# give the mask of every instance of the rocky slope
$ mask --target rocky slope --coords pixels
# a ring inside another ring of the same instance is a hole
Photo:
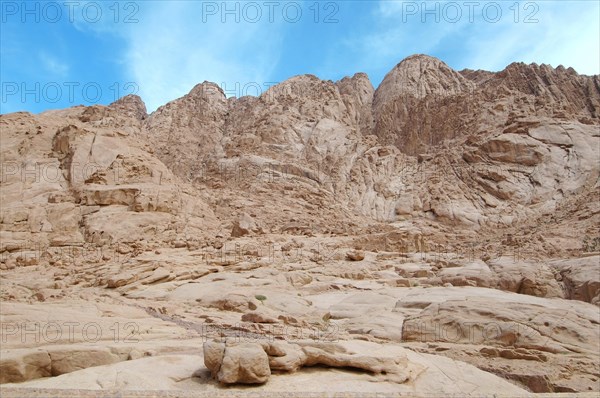
[[[129,95],[108,106],[77,107],[34,115],[22,112],[0,116],[2,173],[0,243],[2,349],[0,380],[5,394],[34,394],[39,388],[176,390],[218,394],[222,382],[262,383],[259,392],[303,391],[308,382],[317,393],[340,391],[483,396],[503,391],[508,397],[536,393],[600,391],[600,256],[600,77],[581,76],[570,68],[515,64],[498,73],[451,69],[440,60],[417,54],[397,64],[376,90],[364,73],[333,82],[308,75],[293,77],[257,97],[227,98],[219,87],[207,81],[149,115],[141,98]]]

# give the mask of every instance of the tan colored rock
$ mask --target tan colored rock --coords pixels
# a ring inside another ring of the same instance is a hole
[[[211,370],[211,374],[220,382],[226,384],[261,384],[266,382],[271,374],[267,355],[259,344],[243,343],[235,345],[229,345],[225,343],[208,342],[204,343],[205,359],[205,365]],[[222,351],[222,358],[218,358]]]
[[[443,341],[457,343],[508,346],[554,353],[565,353],[573,349],[591,352],[597,349],[598,344],[595,340],[598,331],[583,327],[599,317],[588,308],[583,308],[581,312],[566,312],[548,307],[541,313],[536,313],[532,310],[539,307],[533,303],[523,303],[516,301],[502,301],[502,305],[491,306],[489,300],[470,298],[463,301],[456,300],[430,305],[417,315],[406,319],[403,325],[403,339],[409,341]],[[574,330],[580,331],[572,334]]]
[[[255,221],[248,214],[244,213],[239,218],[239,219],[234,222],[231,234],[232,237],[239,237],[253,233],[262,233],[262,228],[258,227]]]
[[[360,369],[372,372],[376,374],[383,374],[390,378],[393,377],[395,382],[402,383],[406,381],[409,376],[398,371],[398,363],[392,359],[384,359],[369,357],[355,357],[343,355],[332,355],[317,348],[309,347],[303,349],[307,355],[307,366],[315,365],[319,364],[334,367],[348,367]]]
[[[514,258],[506,257],[502,257],[489,262],[491,268],[497,275],[496,280],[497,288],[503,290],[540,297],[565,297],[564,293],[550,268],[544,264],[533,264],[521,261],[514,261]]]
[[[52,376],[55,376],[76,371],[90,367],[115,363],[122,360],[118,356],[106,349],[95,349],[83,350],[74,348],[76,349],[58,349],[50,350],[49,353],[51,361],[51,368]]]
[[[257,312],[251,312],[243,315],[242,314],[241,320],[245,322],[262,323],[278,323],[278,320],[276,318]]]
[[[364,73],[328,82],[311,75],[296,76],[255,97],[229,98],[216,84],[205,82],[148,115],[141,98],[129,95],[108,106],[77,107],[34,114],[23,112],[0,115],[1,210],[0,215],[0,311],[1,363],[10,381],[26,384],[10,388],[54,388],[180,391],[219,395],[201,361],[220,372],[226,348],[196,352],[205,338],[218,338],[254,345],[227,353],[225,380],[261,382],[270,368],[277,374],[255,388],[259,393],[306,392],[307,385],[329,396],[344,392],[446,396],[528,395],[527,391],[597,394],[599,270],[600,164],[600,82],[598,76],[581,76],[570,68],[515,63],[498,72],[455,70],[435,58],[416,54],[396,65],[376,90]],[[64,328],[54,341],[42,332],[55,322]],[[86,324],[103,333],[92,345],[84,334]],[[64,323],[75,321],[72,340]],[[21,324],[34,331],[23,338]],[[231,393],[248,392],[232,384]]]
[[[291,272],[286,274],[286,278],[289,282],[291,284],[296,287],[301,286],[307,285],[313,281],[313,277],[309,274],[305,272]]]
[[[269,357],[269,365],[272,370],[291,372],[295,372],[305,364],[307,360],[307,355],[301,346],[289,344],[284,342],[274,342],[270,343],[262,343],[263,348]]]
[[[346,253],[346,259],[350,261],[362,261],[365,257],[365,253],[359,250],[353,250]]]
[[[116,288],[124,286],[130,284],[134,282],[138,279],[138,275],[133,272],[127,272],[113,277],[107,281],[107,288]]]
[[[596,255],[577,259],[552,261],[550,267],[557,270],[560,274],[563,283],[565,287],[567,298],[589,302],[593,304],[600,305],[600,273],[598,267],[600,257]]]
[[[342,344],[302,341],[295,344],[280,342],[258,344],[254,343],[239,343],[228,340],[224,342],[204,342],[205,365],[209,368],[213,377],[224,384],[257,384],[266,382],[270,375],[270,369],[282,371],[294,372],[303,366],[325,365],[331,367],[354,368],[380,375],[386,380],[398,383],[404,383],[411,375],[409,364],[406,356],[396,357],[383,355],[379,356],[362,355],[354,353]]]
[[[195,300],[204,306],[211,307],[226,311],[245,312],[248,310],[256,310],[258,301],[250,297],[239,294],[227,294],[223,296],[219,295],[211,295]]]
[[[173,277],[170,271],[164,268],[160,267],[153,271],[151,275],[147,277],[142,280],[142,284],[150,284],[158,282],[165,282],[169,280],[173,279]]]
[[[221,366],[225,351],[225,344],[217,342],[205,342],[203,346],[204,358],[204,363],[207,368],[211,371],[211,375],[216,378]]]
[[[218,387],[209,382],[204,371],[198,369],[198,362],[203,360],[201,355],[183,355],[148,357],[107,366],[96,367],[52,378],[36,380],[19,385],[11,384],[2,387],[3,396],[18,397],[23,395],[23,388],[34,388],[49,392],[57,383],[70,394],[74,390],[99,390],[100,387],[111,390],[130,391],[138,395],[143,390],[149,395],[158,394],[162,391],[179,390],[179,394],[218,394]],[[494,375],[462,362],[439,356],[419,353],[396,346],[386,346],[387,350],[397,354],[405,352],[410,361],[422,367],[421,373],[415,372],[415,378],[413,383],[400,384],[382,381],[377,383],[377,389],[380,393],[393,394],[401,393],[411,395],[440,396],[439,391],[448,391],[452,394],[475,397],[495,394],[506,397],[527,396],[532,395],[514,384]],[[284,391],[301,396],[306,394],[306,385],[312,385],[311,391],[325,395],[341,391],[350,391],[365,395],[373,392],[373,376],[365,372],[348,372],[340,369],[330,370],[324,368],[317,372],[298,372],[272,376],[267,384],[252,387],[261,390],[268,394],[278,394]],[[229,393],[248,394],[248,386],[240,385],[231,385],[227,387]],[[361,348],[374,350],[372,343]],[[193,380],[185,381],[194,375]]]
[[[9,383],[20,382],[43,377],[49,377],[52,375],[51,364],[51,360],[48,352],[41,350],[33,350],[24,354],[17,352],[2,352],[2,357],[0,360],[0,384]]]

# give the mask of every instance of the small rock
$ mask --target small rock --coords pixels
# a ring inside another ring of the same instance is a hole
[[[401,287],[411,287],[411,284],[409,279],[401,278],[396,280],[396,286]]]
[[[352,250],[346,253],[346,259],[350,261],[362,261],[365,257],[365,255],[363,251],[357,250]]]
[[[251,312],[246,314],[242,315],[241,320],[245,322],[260,323],[276,323],[279,321],[278,320],[274,318],[267,315],[256,312]]]
[[[127,254],[131,253],[132,249],[128,246],[123,244],[119,244],[121,245],[118,245],[116,251],[120,254]]]
[[[107,281],[107,287],[110,288],[116,288],[124,286],[133,282],[137,280],[137,275],[133,273],[125,273],[127,274],[118,275],[112,278]]]
[[[34,294],[33,297],[38,300],[38,301],[43,302],[45,301],[45,297],[44,296],[41,292],[38,292]]]
[[[262,228],[258,226],[254,219],[249,215],[244,213],[237,219],[239,220],[234,221],[231,233],[231,237],[239,237],[247,235],[251,233],[263,233]]]
[[[139,359],[144,357],[143,353],[136,349],[132,349],[129,353],[128,358],[128,360],[134,360]]]

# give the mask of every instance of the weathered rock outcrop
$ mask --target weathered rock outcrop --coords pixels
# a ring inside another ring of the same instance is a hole
[[[234,384],[253,384],[259,392],[306,391],[308,386],[321,393],[345,392],[439,396],[526,395],[530,392],[600,392],[598,332],[600,223],[600,84],[597,76],[583,76],[562,67],[513,64],[501,72],[455,71],[438,59],[416,54],[397,65],[376,90],[362,72],[333,83],[310,75],[295,76],[256,97],[228,98],[216,84],[205,82],[149,115],[140,97],[127,96],[107,106],[76,107],[33,115],[26,113],[0,115],[1,138],[0,287],[1,383],[24,383],[10,388],[56,388],[188,390],[210,394],[220,388],[213,378],[229,386],[227,391],[244,391]]]
[[[380,379],[397,383],[405,383],[411,376],[415,378],[424,369],[409,363],[406,355],[399,357],[391,355],[366,355],[353,352],[340,343],[301,341],[291,344],[285,342],[241,343],[230,340],[223,342],[204,342],[204,357],[205,364],[215,379],[224,384],[232,384],[237,383],[248,384],[263,383],[267,381],[270,375],[270,370],[293,372],[304,366],[310,366],[321,365],[330,367],[351,368],[362,370],[378,375]]]

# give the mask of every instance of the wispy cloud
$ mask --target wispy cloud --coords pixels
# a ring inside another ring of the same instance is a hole
[[[356,56],[357,70],[379,70],[383,67],[389,68],[406,56],[415,53],[425,53],[439,57],[456,69],[465,68],[499,70],[514,61],[548,63],[554,66],[561,64],[574,67],[579,73],[599,74],[600,36],[598,20],[600,3],[588,1],[490,2],[471,2],[478,5],[469,10],[466,2],[440,1],[432,2],[407,2],[382,0],[374,10],[372,28],[364,34],[349,34],[344,39],[346,49],[369,57]],[[496,5],[500,5],[500,14],[496,14]],[[456,11],[456,4],[460,9],[460,15]]]
[[[132,26],[139,22],[138,18],[142,2],[137,1],[117,2],[101,2],[89,0],[80,0],[82,1],[63,2],[65,17],[74,28],[82,33],[92,33],[98,35],[104,35],[108,34],[118,36],[122,34],[127,28]]]
[[[520,61],[531,63],[547,63],[555,67],[561,65],[574,67],[579,73],[590,74],[600,74],[600,34],[598,20],[600,13],[600,3],[587,1],[559,2],[550,1],[534,3],[539,7],[531,23],[523,23],[524,13],[521,8],[520,23],[515,23],[511,18],[494,25],[482,26],[476,34],[471,35],[466,45],[467,52],[462,66],[493,70],[503,69],[509,62]],[[526,10],[531,14],[533,8]]]
[[[313,73],[322,78],[335,80],[359,71],[368,73],[375,86],[395,64],[411,54],[424,53],[438,57],[455,69],[468,68],[498,70],[515,61],[544,63],[574,67],[581,74],[600,74],[600,3],[596,1],[529,0],[468,2],[446,1],[385,1],[321,2],[283,2],[302,7],[301,20],[292,22],[295,9],[286,9],[281,2],[203,2],[174,0],[106,2],[91,1],[65,2],[73,7],[73,21],[68,10],[64,9],[60,21],[54,22],[29,15],[25,21],[21,14],[7,15],[0,37],[0,79],[34,86],[36,82],[63,81],[95,82],[104,89],[100,103],[111,103],[116,96],[130,93],[123,88],[133,82],[150,110],[187,93],[196,84],[205,80],[225,85],[236,95],[244,94],[243,87],[248,84],[253,95],[259,87],[302,73]],[[59,102],[37,101],[22,101],[19,92],[10,97],[17,108],[35,111],[86,103],[83,93],[78,91],[74,100],[63,94]],[[257,23],[241,20],[230,12],[246,14],[251,19],[257,4],[263,14]],[[203,19],[203,7],[208,4],[221,10]],[[502,17],[494,22],[495,4],[502,7]],[[272,16],[269,4],[277,3]],[[461,8],[457,19],[455,5]],[[467,4],[475,5],[471,14]],[[120,88],[113,96],[115,84]]]
[[[585,2],[585,7],[577,7],[583,2],[565,2],[557,5],[548,11],[548,22],[543,24],[540,30],[539,39],[531,51],[526,51],[520,56],[528,62],[547,63],[556,66],[560,64],[573,67],[580,73],[591,75],[600,74],[600,2]],[[544,13],[540,17],[540,23],[543,23]]]
[[[38,56],[42,66],[47,73],[53,78],[57,78],[61,79],[65,78],[68,74],[70,69],[68,63],[60,60],[55,56],[52,55],[45,52],[40,52]]]
[[[152,2],[150,6],[146,6],[139,18],[140,22],[128,32],[126,60],[130,72],[140,89],[139,93],[146,103],[149,110],[155,110],[158,106],[186,94],[195,84],[206,80],[232,87],[238,82],[241,87],[254,81],[261,85],[267,81],[278,60],[279,48],[282,42],[277,37],[277,24],[222,23],[218,16],[208,18],[203,23],[201,2]]]
[[[446,38],[458,34],[463,28],[462,23],[447,23],[442,17],[436,23],[436,16],[432,14],[423,14],[421,7],[425,2],[387,1],[383,0],[374,4],[370,14],[370,20],[368,27],[351,31],[339,40],[342,45],[341,51],[345,53],[353,53],[352,61],[354,69],[358,71],[369,71],[374,83],[378,83],[386,72],[405,57],[417,53],[424,53],[433,55]],[[427,4],[428,9],[434,9],[433,2]],[[435,2],[440,9],[445,2]]]

